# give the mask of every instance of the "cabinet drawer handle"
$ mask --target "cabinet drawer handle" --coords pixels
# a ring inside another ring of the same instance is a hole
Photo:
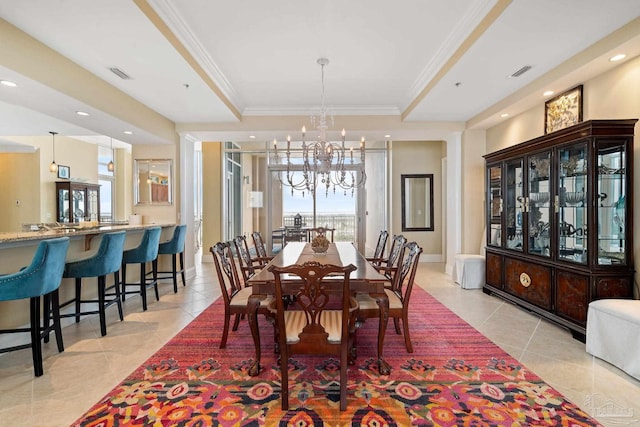
[[[521,273],[519,278],[521,285],[525,287],[526,288],[530,286],[531,284],[531,280],[530,276],[526,273]]]

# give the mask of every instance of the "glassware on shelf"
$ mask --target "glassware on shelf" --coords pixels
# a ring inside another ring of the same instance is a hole
[[[549,192],[537,192],[535,193],[530,193],[529,195],[530,201],[537,205],[538,204],[543,204],[548,203],[550,199],[550,195]]]
[[[624,231],[624,226],[625,204],[625,196],[621,195],[615,205],[615,213],[613,217],[614,223],[619,226],[622,232]]]
[[[569,205],[575,206],[576,205],[585,201],[585,192],[583,191],[567,191],[565,194],[565,202]]]

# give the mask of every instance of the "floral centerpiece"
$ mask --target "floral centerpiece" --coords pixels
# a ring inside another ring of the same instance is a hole
[[[322,234],[320,234],[314,238],[311,242],[311,247],[314,252],[319,253],[324,253],[328,250],[329,244],[330,243],[326,237]]]

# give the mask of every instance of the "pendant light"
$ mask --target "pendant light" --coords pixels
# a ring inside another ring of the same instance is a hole
[[[113,141],[111,137],[111,155],[112,159],[110,161],[107,165],[107,167],[108,171],[113,172],[115,168],[114,166],[113,157]]]
[[[50,165],[49,164],[49,169],[51,173],[56,173],[58,170],[58,166],[55,161],[55,136],[57,132],[52,131],[48,132],[52,135],[53,149],[53,159]]]

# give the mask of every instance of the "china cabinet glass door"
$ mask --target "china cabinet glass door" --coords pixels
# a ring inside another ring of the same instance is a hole
[[[502,244],[502,213],[503,209],[502,190],[502,169],[501,165],[496,165],[489,168],[488,184],[489,192],[488,216],[490,220],[489,240],[488,245],[500,247]]]
[[[505,210],[506,230],[506,247],[513,250],[522,251],[523,235],[523,213],[525,204],[525,200],[523,192],[523,163],[522,159],[517,159],[506,164],[506,190],[504,206]]]
[[[87,189],[87,210],[86,219],[90,221],[99,221],[98,214],[99,189]]]
[[[558,205],[558,259],[568,261],[584,264],[588,263],[587,242],[588,206],[587,202],[588,198],[587,159],[587,143],[581,143],[562,148],[558,151],[559,157],[558,166],[559,186],[557,199]]]
[[[69,205],[69,197],[70,191],[67,189],[58,189],[58,206],[60,207],[58,210],[58,215],[57,222],[64,223],[69,222],[69,215],[68,208],[65,207]]]
[[[551,167],[551,151],[541,153],[528,157],[528,203],[526,204],[528,213],[527,217],[528,223],[528,253],[547,257],[551,256],[550,245],[551,201],[550,171]]]
[[[597,156],[597,175],[598,197],[599,201],[597,209],[598,243],[598,254],[597,263],[601,265],[626,264],[626,241],[625,224],[627,219],[626,200],[626,174],[625,170],[626,160],[625,146],[621,144],[612,146],[603,144],[605,146],[599,146]]]

